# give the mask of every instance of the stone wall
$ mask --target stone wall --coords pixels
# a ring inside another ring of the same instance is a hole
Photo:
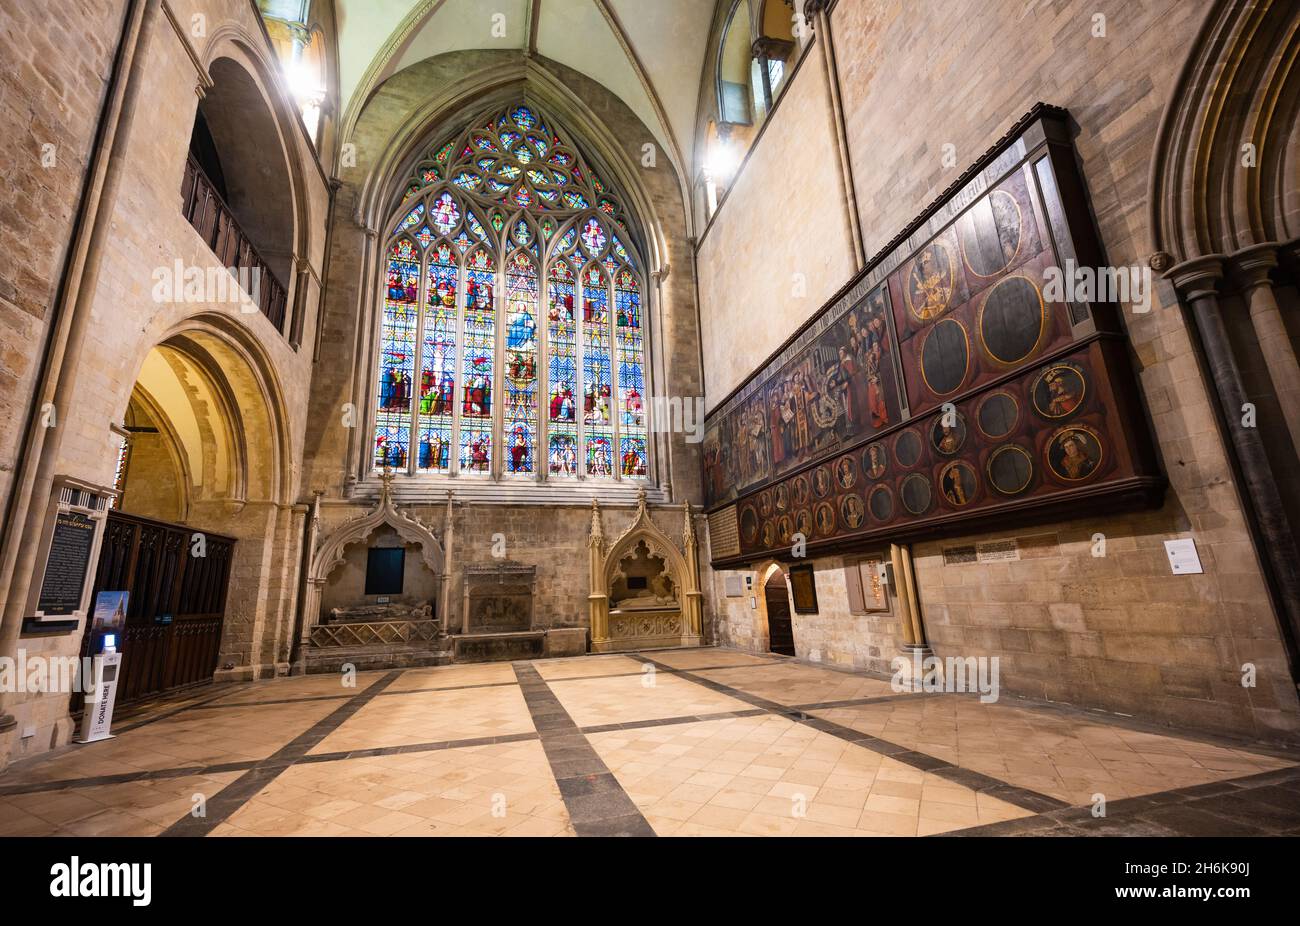
[[[266,317],[204,291],[199,298],[158,299],[158,272],[196,266],[216,280],[227,271],[181,213],[181,185],[196,110],[211,62],[227,58],[247,74],[274,126],[272,137],[253,139],[263,157],[283,159],[293,183],[278,196],[292,214],[298,262],[308,278],[320,275],[329,190],[283,87],[255,5],[237,0],[169,0],[176,24],[162,8],[147,14],[135,77],[139,91],[118,124],[121,177],[101,203],[112,223],[91,252],[79,284],[92,295],[58,368],[59,423],[44,434],[48,449],[38,479],[61,473],[97,485],[112,486],[117,453],[111,425],[121,423],[147,355],[157,345],[183,336],[208,375],[223,383],[237,417],[227,423],[241,448],[242,491],[233,487],[190,506],[190,525],[238,538],[220,664],[233,677],[260,677],[287,667],[303,519],[293,512],[311,372],[316,306],[307,301],[306,344],[297,351]],[[4,90],[5,141],[18,147],[5,161],[14,166],[11,184],[41,197],[43,221],[18,220],[16,227],[43,251],[40,260],[18,259],[22,296],[23,313],[33,317],[46,312],[69,240],[82,231],[69,224],[95,119],[122,4],[90,3],[77,13],[102,19],[70,28],[66,18],[52,17],[47,4],[22,3],[13,28],[0,30],[17,57],[4,56],[26,90]],[[67,740],[67,695],[15,695],[1,697],[0,713],[13,713],[18,728],[0,732],[0,760],[49,748]],[[17,634],[34,566],[23,560],[36,546],[41,516],[32,514],[17,539],[19,560],[6,604],[0,650],[15,647],[71,656],[79,650],[81,632],[39,638]],[[53,181],[26,150],[46,126],[58,126],[68,176]],[[24,335],[20,347],[8,347],[0,360],[5,370],[33,369],[45,349],[41,337]],[[1,431],[0,453],[12,453],[18,431]],[[21,428],[23,415],[5,415],[0,428]],[[31,327],[4,325],[0,334],[7,339]],[[33,511],[44,512],[48,496],[33,498]],[[43,30],[64,35],[57,51]],[[17,119],[19,100],[36,110]],[[285,279],[292,304],[297,279]],[[34,58],[47,76],[33,77]],[[60,90],[38,90],[41,80]]]
[[[1161,510],[1116,517],[1088,516],[1019,533],[1055,532],[1059,552],[1014,562],[944,565],[942,548],[998,537],[993,534],[916,544],[914,554],[924,619],[937,656],[1000,656],[1004,690],[1222,731],[1293,738],[1300,729],[1300,711],[1260,566],[1189,333],[1171,287],[1159,283],[1148,314],[1124,313],[1142,393],[1172,487]],[[1048,4],[862,2],[843,0],[830,13],[849,155],[867,255],[880,249],[1039,100],[1068,108],[1078,125],[1075,144],[1109,263],[1145,266],[1149,253],[1147,180],[1157,127],[1179,67],[1210,4],[1166,1],[1136,4],[1113,0]],[[738,291],[700,287],[708,361],[733,348],[710,334],[735,313],[734,295],[784,286],[786,269],[767,247],[717,249],[706,240],[700,252],[700,279],[746,280]],[[795,618],[796,651],[857,665],[876,625],[847,612],[834,567],[818,563],[818,589],[823,613],[814,620]],[[782,235],[805,242],[824,240],[820,192],[800,184],[787,194]],[[753,611],[719,595],[720,574],[714,577],[719,639],[751,649],[765,644]],[[775,132],[791,101],[787,95],[744,171],[765,163],[763,150],[793,163],[789,150],[806,139]],[[1162,541],[1180,537],[1195,538],[1205,572],[1195,576],[1172,576]],[[760,193],[748,194],[743,173],[718,216],[771,208]],[[773,322],[775,344],[794,330],[815,308],[786,300]],[[1242,688],[1242,665],[1257,666],[1258,687]],[[830,294],[849,279],[844,272],[813,287]],[[1092,556],[1095,535],[1107,537],[1105,557]],[[806,64],[790,92],[810,83]],[[823,161],[834,162],[834,148],[818,144]],[[1105,16],[1105,37],[1094,36],[1098,14]],[[745,351],[747,363],[765,354]]]
[[[0,13],[0,182],[6,193],[0,200],[0,277],[0,504],[7,500],[37,375],[39,355],[73,232],[98,123],[122,27],[126,0],[87,0],[76,9],[78,27],[74,37],[65,16],[51,14],[45,3],[6,3]]]
[[[801,62],[714,217],[702,235],[697,254],[707,407],[713,408],[810,316],[859,269],[852,243],[823,52],[815,43]]]
[[[543,515],[534,507],[456,503],[449,566],[450,577],[448,630],[459,632],[463,592],[463,571],[466,566],[491,566],[503,559],[537,568],[534,607],[534,627],[590,627],[587,596],[590,592],[588,543],[591,521],[589,506],[548,506]],[[601,520],[608,550],[635,518],[635,506],[601,506]],[[325,537],[343,523],[369,511],[373,505],[329,503],[322,510],[320,537]],[[651,509],[655,524],[679,547],[683,547],[681,508],[677,506]],[[400,505],[402,513],[419,519],[443,537],[446,514],[445,505]],[[340,565],[330,578],[334,581],[346,567]],[[328,605],[323,604],[322,613],[328,613]]]

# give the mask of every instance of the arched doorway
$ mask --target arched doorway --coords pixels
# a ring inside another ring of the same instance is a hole
[[[780,569],[774,569],[764,585],[764,594],[768,623],[769,650],[776,654],[791,656],[795,655],[792,619],[786,582],[784,574]]]
[[[119,638],[122,660],[119,700],[128,701],[211,680],[217,672],[261,678],[287,659],[289,600],[293,588],[281,578],[297,560],[291,514],[285,504],[285,442],[281,392],[266,359],[234,324],[213,315],[192,318],[149,350],[142,361],[121,424],[127,441],[118,459],[116,486],[119,494],[110,513],[96,573],[94,592],[127,592],[126,623]],[[83,654],[97,641],[90,632],[83,641]],[[257,577],[231,583],[232,575]]]

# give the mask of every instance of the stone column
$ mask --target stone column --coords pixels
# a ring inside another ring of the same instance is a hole
[[[1244,508],[1253,509],[1264,549],[1257,551],[1271,565],[1284,614],[1280,616],[1284,638],[1293,654],[1300,635],[1300,565],[1296,560],[1296,545],[1259,430],[1242,424],[1242,409],[1249,399],[1221,315],[1218,295],[1224,276],[1222,256],[1211,255],[1187,261],[1173,268],[1166,274],[1193,316],[1224,419],[1222,423],[1235,452],[1244,484],[1239,489]]]
[[[910,547],[903,545],[898,548],[903,565],[903,582],[906,592],[912,636],[912,645],[919,647],[927,647],[927,641],[922,620]]]
[[[902,548],[899,544],[890,544],[890,555],[894,576],[894,587],[890,590],[896,604],[900,627],[904,643],[909,646],[915,646],[918,642],[914,633],[910,603],[906,588],[905,567]]]
[[[1300,367],[1278,305],[1270,274],[1278,265],[1276,245],[1266,244],[1248,248],[1233,255],[1230,261],[1233,278],[1240,285],[1247,300],[1252,324],[1294,446],[1300,452]]]
[[[589,593],[588,597],[591,639],[593,651],[598,643],[608,642],[608,590],[605,585],[604,576],[604,536],[597,502],[593,497],[591,507],[591,525],[588,544],[589,550]]]
[[[695,638],[692,642],[697,645],[702,641],[702,604],[703,594],[699,587],[699,572],[698,539],[694,528],[692,507],[688,501],[683,503],[684,517],[684,537],[685,557],[687,565],[686,586],[684,590],[684,596],[686,632]]]
[[[438,614],[443,634],[450,632],[452,626],[450,609],[451,603],[451,578],[453,574],[454,555],[454,494],[450,489],[447,494],[443,541],[443,560],[442,571],[439,577],[439,591]]]

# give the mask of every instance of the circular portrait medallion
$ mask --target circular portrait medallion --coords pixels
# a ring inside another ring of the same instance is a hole
[[[946,456],[951,456],[960,451],[966,440],[967,430],[965,418],[961,412],[956,412],[951,423],[947,423],[949,415],[941,415],[931,427],[930,438],[932,447],[939,453]]]
[[[805,540],[813,534],[813,518],[812,513],[808,508],[803,508],[796,513],[794,521],[796,531],[804,535]]]
[[[902,432],[897,438],[894,445],[894,455],[899,466],[905,469],[913,467],[919,461],[922,450],[922,444],[918,433],[914,430],[909,429]]]
[[[1069,362],[1059,362],[1046,367],[1034,381],[1031,387],[1031,395],[1035,411],[1045,419],[1062,419],[1074,413],[1082,404],[1087,388],[1086,374],[1079,365]]]
[[[1033,463],[1031,455],[1023,448],[1013,443],[996,449],[989,458],[986,466],[989,482],[1001,495],[1017,495],[1028,487],[1033,473]]]
[[[914,260],[904,286],[906,303],[910,315],[916,320],[922,322],[930,321],[943,313],[950,306],[955,286],[955,263],[949,247],[943,242],[936,240],[922,249]]]
[[[793,530],[792,519],[787,515],[781,515],[776,522],[776,528],[778,539],[782,545],[788,545],[791,541]]]
[[[978,480],[974,469],[964,461],[955,461],[945,466],[940,472],[939,481],[941,493],[948,504],[955,507],[963,507],[972,501],[978,488]]]
[[[740,521],[740,529],[742,538],[746,544],[752,544],[757,537],[759,528],[759,520],[756,512],[752,506],[746,506],[741,510]]]
[[[904,507],[913,515],[919,515],[924,513],[930,508],[932,501],[932,488],[930,482],[923,474],[913,473],[904,480],[901,486],[900,492]]]
[[[851,489],[857,480],[857,470],[852,456],[846,456],[838,459],[834,465],[835,478],[838,485],[844,489]]]
[[[774,488],[774,505],[777,512],[789,510],[789,490],[783,482]]]
[[[833,535],[836,529],[836,517],[834,507],[828,502],[822,502],[815,507],[814,518],[817,534],[822,537],[827,537]]]
[[[868,507],[872,517],[879,522],[887,522],[892,518],[894,510],[894,501],[892,491],[886,485],[877,485],[871,491],[868,497]]]
[[[870,445],[862,452],[861,465],[863,471],[869,479],[878,480],[884,475],[887,469],[887,455],[883,444],[878,442]]]
[[[773,506],[772,497],[770,491],[766,490],[759,494],[758,499],[758,509],[760,516],[766,519],[772,515],[773,511]]]
[[[1004,190],[996,190],[969,210],[958,224],[959,244],[966,267],[975,276],[986,278],[999,274],[1013,264],[1022,246],[1023,234],[1021,209],[1014,196]]]
[[[1008,366],[1021,362],[1033,354],[1046,332],[1046,310],[1041,294],[1035,284],[1024,276],[1014,275],[1003,279],[993,286],[986,295],[979,311],[977,326],[984,349],[990,358],[1001,365]]]
[[[957,319],[945,318],[936,323],[924,334],[920,352],[921,374],[926,386],[936,395],[947,395],[959,389],[965,380],[969,365],[969,346],[965,327]]]
[[[1100,468],[1104,455],[1104,449],[1100,436],[1091,428],[1081,424],[1058,429],[1049,440],[1045,452],[1047,465],[1058,478],[1070,482],[1081,482],[1095,475]]]
[[[842,522],[848,530],[854,530],[860,527],[865,519],[865,511],[863,502],[860,496],[855,493],[843,497],[840,501],[840,513]]]
[[[983,436],[990,438],[999,439],[1011,433],[1019,422],[1019,404],[1009,392],[999,391],[988,395],[981,400],[976,412],[977,427]]]
[[[800,507],[806,506],[809,502],[811,493],[808,476],[804,475],[800,475],[792,481],[792,492],[794,504]]]
[[[829,464],[823,464],[814,471],[811,479],[812,491],[815,496],[820,499],[824,499],[831,493],[833,485],[831,473]]]
[[[769,549],[775,546],[775,529],[773,523],[769,521],[763,523],[762,532],[762,547]]]

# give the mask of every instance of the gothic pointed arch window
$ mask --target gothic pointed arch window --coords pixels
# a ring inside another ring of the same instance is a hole
[[[476,120],[458,135],[435,144],[415,166],[394,216],[385,252],[386,280],[381,309],[372,463],[417,475],[454,475],[505,480],[646,479],[650,468],[644,276],[620,193],[604,180],[577,146],[535,107],[523,103]]]

